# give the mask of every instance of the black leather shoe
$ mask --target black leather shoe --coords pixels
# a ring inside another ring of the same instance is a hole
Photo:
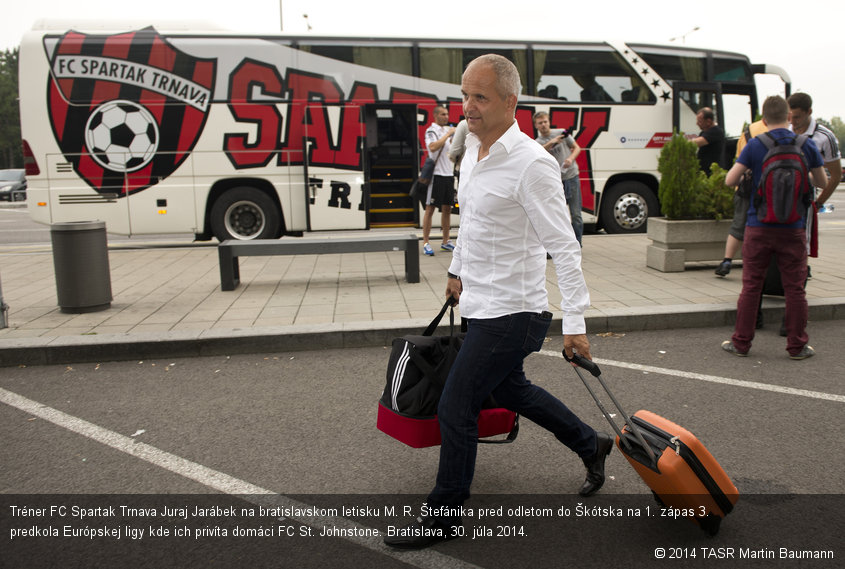
[[[385,544],[394,548],[411,550],[422,549],[443,541],[447,541],[458,537],[457,532],[453,530],[455,525],[444,523],[431,516],[418,517],[410,524],[404,527],[389,526],[384,539]]]
[[[605,463],[606,459],[613,447],[613,438],[608,434],[601,432],[597,432],[597,453],[590,459],[584,459],[583,461],[587,469],[587,477],[579,492],[580,496],[587,497],[593,495],[602,487],[605,481]]]

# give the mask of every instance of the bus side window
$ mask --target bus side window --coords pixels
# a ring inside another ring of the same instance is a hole
[[[557,46],[553,49],[543,49],[538,45],[534,50],[535,72],[535,91],[540,97],[577,102],[600,103],[647,103],[656,101],[654,95],[645,85],[635,70],[609,48],[598,46],[593,49],[586,49],[582,46],[570,49],[563,49]]]

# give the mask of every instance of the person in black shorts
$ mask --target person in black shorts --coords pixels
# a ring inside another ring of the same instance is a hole
[[[451,138],[455,131],[455,127],[448,125],[448,110],[442,106],[436,106],[433,112],[434,121],[427,129],[425,135],[425,142],[430,156],[434,157],[435,163],[434,174],[429,185],[425,201],[425,210],[422,227],[423,231],[423,251],[425,255],[434,256],[434,251],[429,242],[429,238],[434,210],[439,208],[441,212],[442,241],[440,249],[449,253],[455,248],[449,239],[450,233],[450,215],[455,196],[454,184],[453,165],[449,157],[449,153],[451,146]]]

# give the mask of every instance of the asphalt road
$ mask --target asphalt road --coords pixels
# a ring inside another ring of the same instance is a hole
[[[409,449],[375,429],[377,401],[383,388],[388,348],[375,348],[4,369],[0,375],[0,465],[0,524],[6,552],[3,567],[48,567],[61,558],[63,566],[138,567],[400,567],[561,567],[653,566],[662,555],[675,566],[784,567],[833,567],[829,562],[776,557],[783,551],[833,551],[838,559],[845,555],[840,533],[845,495],[842,412],[845,399],[839,355],[845,342],[845,326],[833,321],[810,324],[811,343],[820,355],[800,363],[789,360],[776,329],[760,331],[750,358],[736,358],[718,349],[730,329],[643,332],[590,338],[605,378],[630,413],[645,407],[686,427],[701,438],[730,475],[743,496],[716,538],[707,538],[693,523],[661,516],[646,487],[617,450],[609,456],[607,485],[599,495],[585,501],[574,494],[584,477],[579,459],[526,419],[514,444],[481,446],[466,528],[518,534],[466,537],[417,554],[389,551],[379,537],[319,537],[326,527],[354,532],[403,524],[402,505],[417,509],[434,482],[438,449]],[[48,525],[96,528],[118,523],[115,518],[12,517],[11,503],[69,504],[75,499],[90,505],[150,503],[246,508],[242,518],[141,519],[129,514],[120,524],[138,529],[188,527],[192,535],[118,541],[108,538],[9,538],[10,528]],[[610,429],[579,380],[558,355],[558,337],[526,362],[528,377],[558,396],[591,425]],[[203,529],[264,524],[297,534],[270,538],[196,537]],[[260,504],[337,507],[323,514],[260,517]],[[570,515],[527,517],[528,508],[550,507]],[[505,508],[502,514],[481,518],[480,508]]]

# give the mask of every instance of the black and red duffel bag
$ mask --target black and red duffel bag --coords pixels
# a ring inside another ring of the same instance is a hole
[[[463,341],[465,330],[463,323],[459,334],[455,334],[454,313],[454,299],[448,298],[440,311],[421,335],[409,335],[394,339],[386,376],[386,385],[378,407],[377,428],[392,437],[414,448],[420,448],[439,445],[442,441],[436,411],[440,396],[448,374]],[[491,397],[485,404],[478,418],[479,442],[512,442],[518,434],[518,415],[512,411],[497,406]],[[447,309],[450,311],[450,333],[447,337],[433,335]],[[507,439],[486,441],[481,439],[507,433]]]

